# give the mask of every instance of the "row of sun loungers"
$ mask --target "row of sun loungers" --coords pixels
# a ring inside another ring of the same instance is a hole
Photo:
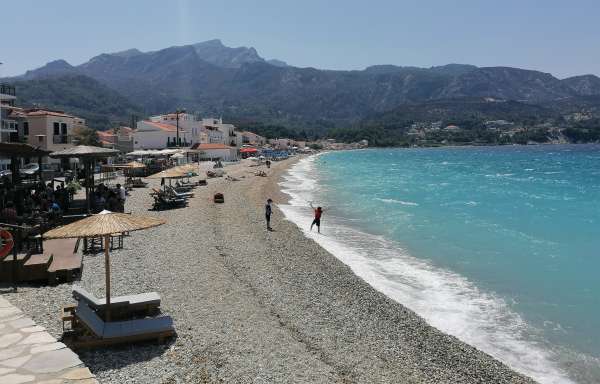
[[[174,186],[165,186],[165,190],[160,190],[153,188],[151,195],[154,199],[153,209],[158,210],[182,207],[186,206],[188,199],[194,196],[192,189],[198,184],[181,184]]]

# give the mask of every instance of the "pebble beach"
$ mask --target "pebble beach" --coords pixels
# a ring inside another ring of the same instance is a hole
[[[415,313],[377,291],[353,273],[351,269],[304,235],[292,222],[285,220],[277,205],[286,203],[286,195],[279,190],[279,178],[297,158],[272,163],[271,169],[252,167],[245,161],[224,168],[230,178],[208,178],[208,185],[196,188],[187,208],[151,212],[150,187],[159,188],[160,180],[149,180],[148,188],[133,189],[127,201],[126,212],[164,218],[168,224],[133,233],[124,240],[124,248],[111,252],[112,292],[114,296],[154,291],[162,296],[161,312],[174,318],[177,337],[162,345],[146,343],[78,352],[80,358],[101,383],[533,383],[531,379],[517,373],[488,355],[430,326]],[[61,338],[63,328],[58,315],[62,306],[73,302],[70,283],[56,286],[21,286],[17,292],[2,295],[55,337]],[[83,275],[77,283],[101,298],[104,293],[104,255],[84,255]],[[274,232],[266,231],[264,207],[266,198],[273,198],[275,205],[271,223]],[[217,191],[224,194],[225,204],[213,204],[212,197]],[[265,170],[267,177],[254,176],[258,169]]]

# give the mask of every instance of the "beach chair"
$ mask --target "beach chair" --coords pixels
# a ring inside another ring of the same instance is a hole
[[[111,313],[118,317],[129,317],[135,314],[142,313],[149,315],[156,313],[160,307],[161,299],[160,295],[156,292],[138,294],[114,297],[111,297]],[[106,305],[106,299],[96,297],[82,287],[74,285],[72,289],[72,294],[76,301],[83,302],[103,316]]]
[[[84,301],[80,301],[75,309],[71,319],[72,327],[71,332],[64,334],[63,341],[73,348],[91,348],[101,346],[144,341],[149,340],[157,340],[160,344],[167,338],[175,335],[175,330],[173,324],[173,319],[169,316],[111,322],[104,322]]]
[[[183,198],[177,198],[169,195],[159,190],[153,189],[153,193],[150,193],[154,200],[153,209],[158,210],[174,208],[183,207],[187,205],[187,199]]]
[[[176,189],[170,186],[169,186],[165,188],[167,193],[168,194],[175,198],[190,198],[194,196],[194,193],[192,192],[179,192],[175,190]]]

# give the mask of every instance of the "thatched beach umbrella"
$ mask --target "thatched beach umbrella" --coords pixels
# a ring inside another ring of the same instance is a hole
[[[177,168],[173,168],[162,171],[149,176],[146,178],[155,179],[160,179],[164,178],[168,179],[179,178],[187,177],[188,173],[187,171],[182,170]]]
[[[126,165],[133,169],[140,168],[145,168],[146,166],[146,165],[140,162],[134,161],[132,161],[126,164]]]
[[[44,234],[44,238],[50,239],[92,237],[104,237],[105,261],[106,287],[106,321],[110,321],[110,259],[109,255],[110,237],[113,234],[135,231],[155,227],[164,224],[165,220],[147,216],[138,216],[121,213],[115,213],[108,211],[104,211],[99,214],[90,216],[86,218],[64,226],[56,228]]]

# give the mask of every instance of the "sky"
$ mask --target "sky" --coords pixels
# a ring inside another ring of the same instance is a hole
[[[253,46],[264,59],[276,58],[295,66],[328,69],[363,69],[369,65],[384,64],[427,67],[452,63],[474,64],[480,66],[511,66],[548,72],[560,78],[589,73],[600,75],[600,2],[592,0],[504,0],[500,1],[484,0],[362,0],[278,0],[210,0],[118,0],[86,1],[74,0],[0,1],[2,39],[0,44],[0,77],[18,75],[57,59],[64,59],[73,65],[78,65],[101,53],[115,52],[135,47],[143,51],[154,50],[219,38],[228,46]]]

